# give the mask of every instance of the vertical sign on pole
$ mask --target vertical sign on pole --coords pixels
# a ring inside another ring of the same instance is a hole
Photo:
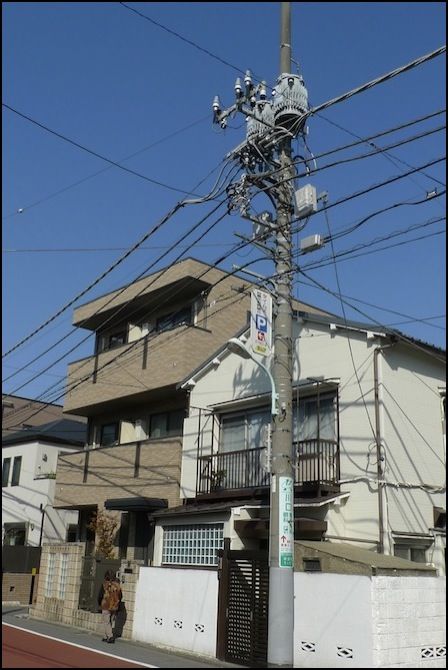
[[[272,342],[272,299],[269,293],[256,289],[251,292],[251,343],[253,352],[265,356],[269,356],[271,352]]]
[[[279,567],[284,568],[289,568],[293,567],[293,554],[294,542],[293,521],[294,515],[293,511],[294,489],[294,480],[290,477],[279,477]]]

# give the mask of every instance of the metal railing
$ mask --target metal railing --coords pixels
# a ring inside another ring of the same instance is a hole
[[[200,457],[198,463],[197,495],[214,493],[225,490],[269,487],[269,474],[265,466],[267,460],[265,448],[239,450],[231,452],[222,452]],[[295,477],[295,485],[301,486],[308,484],[336,484],[339,478],[339,451],[338,442],[334,440],[310,439],[294,443],[294,449],[296,456],[294,465]]]

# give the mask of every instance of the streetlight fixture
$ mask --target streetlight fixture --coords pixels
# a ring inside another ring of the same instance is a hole
[[[278,395],[276,388],[274,379],[269,369],[257,359],[255,357],[244,345],[238,338],[231,338],[227,343],[228,350],[247,360],[251,359],[261,368],[265,371],[269,378],[271,383],[271,412],[272,416],[278,415],[279,411],[277,405]]]

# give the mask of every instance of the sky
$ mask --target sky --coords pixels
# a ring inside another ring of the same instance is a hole
[[[213,187],[224,156],[245,139],[245,117],[240,114],[231,119],[225,131],[212,123],[211,103],[218,93],[224,108],[233,104],[235,77],[248,68],[272,90],[279,72],[280,2],[128,3],[147,19],[119,3],[4,2],[3,9],[3,104],[3,196],[3,352],[10,350],[86,288],[191,191],[205,196]],[[382,148],[434,129],[431,134],[378,155],[320,170],[298,180],[298,185],[313,184],[319,195],[327,191],[328,205],[394,177],[403,177],[311,217],[303,231],[294,235],[295,250],[305,236],[335,234],[334,244],[297,259],[305,273],[294,277],[294,297],[342,316],[341,291],[346,318],[389,326],[436,346],[445,346],[445,196],[428,198],[428,192],[444,193],[445,161],[422,167],[445,156],[445,114],[441,114],[373,141]],[[292,4],[292,51],[295,64],[305,80],[311,106],[316,106],[445,45],[445,4],[436,2],[364,3],[296,2]],[[173,263],[182,253],[228,270],[254,260],[248,269],[268,277],[275,270],[271,259],[253,244],[234,252],[239,236],[251,234],[251,224],[235,213],[222,219],[201,241],[186,249],[218,216],[209,218],[197,231],[167,251],[217,204],[213,202],[184,207],[86,295],[3,360],[3,392],[62,402],[61,390],[68,363],[92,354],[93,338],[82,341],[88,333],[71,327],[73,308],[128,283],[145,271],[152,272]],[[445,54],[308,118],[307,148],[294,142],[295,155],[314,156],[445,109]],[[317,167],[371,151],[373,146],[365,143],[307,164]],[[354,231],[338,238],[337,234],[378,210],[406,201],[422,203],[397,207],[375,216]],[[253,199],[254,212],[273,207],[261,193]],[[103,159],[125,166],[128,172]],[[403,178],[413,167],[421,169]],[[48,128],[40,127],[17,112]]]

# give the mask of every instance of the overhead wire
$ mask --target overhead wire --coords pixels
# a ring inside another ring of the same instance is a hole
[[[61,307],[59,310],[3,354],[3,359],[17,349],[56,319],[71,306],[98,284],[119,265],[125,260],[148,239],[165,225],[174,215],[179,210],[186,205],[197,204],[208,201],[212,193],[215,198],[214,192],[228,161],[224,160],[224,165],[216,183],[209,196],[205,196],[197,200],[183,200],[176,203],[172,209],[166,214],[130,248],[92,282],[85,288]],[[209,174],[202,181],[208,178]]]
[[[28,205],[24,205],[17,210],[3,217],[2,220],[6,220],[13,217],[19,216],[30,209],[43,203],[93,178],[110,170],[115,166],[109,164],[108,166],[62,188]],[[159,139],[147,146],[122,158],[118,162],[125,162],[184,132],[204,121],[209,118],[209,114]]]
[[[167,184],[149,177],[127,167],[97,152],[62,134],[50,128],[46,125],[5,103],[2,103],[2,106],[22,118],[39,127],[47,132],[95,157],[100,159],[121,170],[138,177],[150,183],[184,195],[195,195],[200,198],[200,195]]]

